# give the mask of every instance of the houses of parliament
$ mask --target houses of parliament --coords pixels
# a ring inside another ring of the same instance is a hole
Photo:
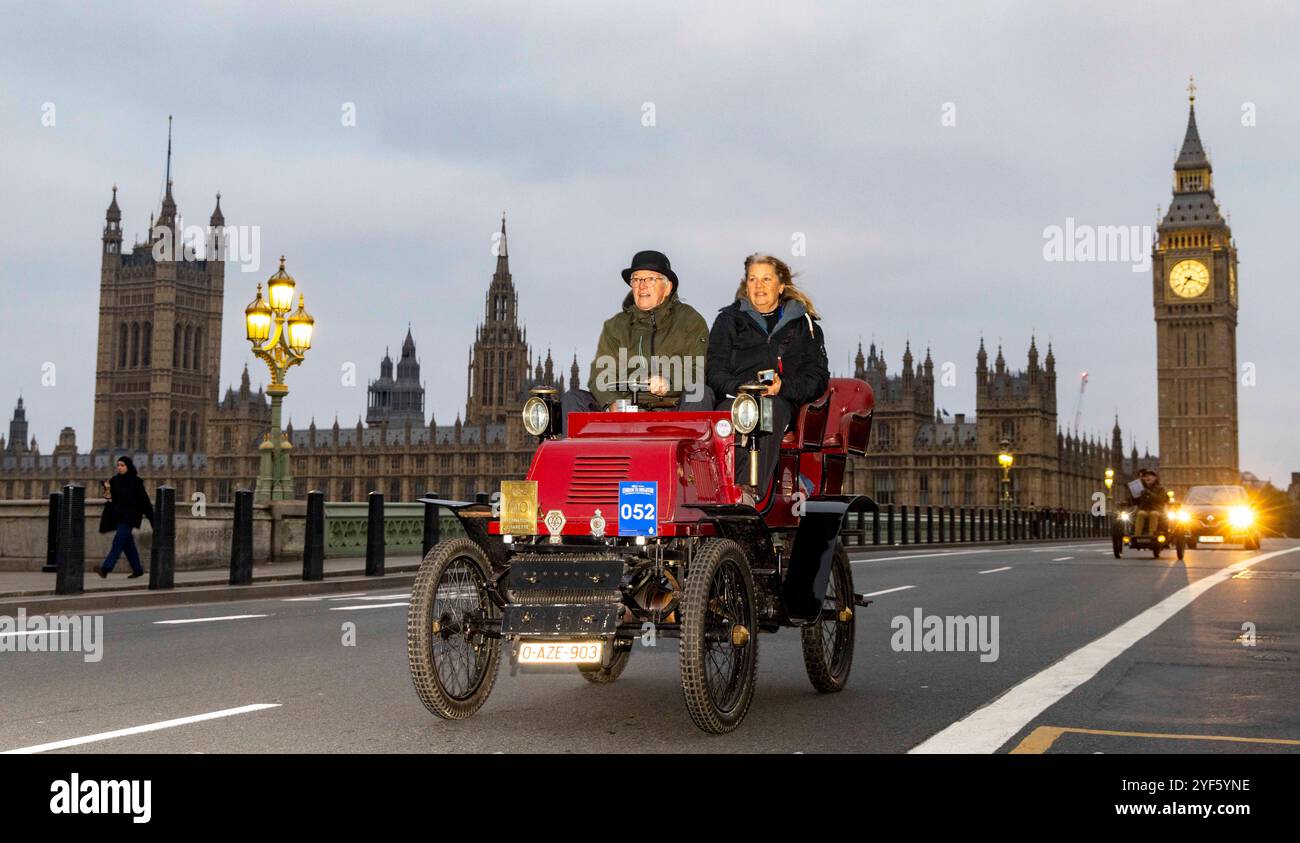
[[[882,348],[858,349],[853,375],[871,383],[877,399],[868,454],[853,459],[846,476],[847,490],[871,495],[881,504],[996,506],[1001,475],[996,456],[1004,439],[1017,457],[1012,477],[1015,504],[1086,509],[1108,466],[1126,478],[1140,467],[1160,465],[1165,484],[1181,492],[1194,483],[1237,483],[1236,331],[1238,286],[1236,245],[1214,197],[1211,165],[1198,136],[1193,87],[1184,141],[1174,165],[1173,198],[1153,243],[1153,307],[1157,338],[1159,457],[1127,449],[1117,418],[1108,440],[1061,431],[1057,409],[1057,371],[1050,343],[1043,356],[1031,336],[1022,368],[1012,369],[999,345],[992,363],[982,339],[974,353],[975,414],[938,412],[931,354],[918,361],[906,346],[898,374],[891,374]],[[200,491],[216,502],[229,501],[237,488],[253,488],[259,469],[259,447],[271,424],[268,396],[252,388],[246,367],[237,388],[218,396],[224,268],[222,260],[156,261],[147,241],[124,252],[116,187],[103,230],[92,445],[80,453],[73,429],[65,427],[47,454],[28,436],[25,401],[17,402],[7,438],[0,437],[0,499],[36,499],[74,481],[96,491],[120,453],[130,453],[148,482],[173,484],[181,501]],[[530,388],[540,384],[566,388],[550,357],[534,358],[519,317],[503,221],[499,248],[468,362],[465,413],[448,426],[427,420],[415,342],[409,327],[396,366],[387,353],[369,390],[364,424],[288,430],[297,497],[320,488],[331,501],[362,501],[368,491],[382,491],[388,500],[413,500],[429,492],[463,499],[525,474],[536,443],[523,429],[519,412]],[[176,207],[169,178],[156,224],[175,219]],[[570,367],[568,388],[580,388],[577,358]],[[218,195],[210,223],[225,225]]]

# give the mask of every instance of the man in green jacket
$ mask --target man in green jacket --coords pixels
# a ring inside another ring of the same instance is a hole
[[[629,382],[642,383],[658,404],[681,410],[713,410],[714,397],[703,379],[709,329],[701,315],[677,296],[678,279],[667,257],[659,251],[639,251],[621,277],[631,288],[623,303],[622,311],[604,322],[586,391],[573,388],[561,398],[566,421],[569,412],[593,412],[608,409],[619,399],[630,399],[633,393],[625,388]]]

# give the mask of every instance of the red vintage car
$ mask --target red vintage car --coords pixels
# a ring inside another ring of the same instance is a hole
[[[825,395],[801,409],[794,430],[773,433],[760,383],[744,387],[731,412],[646,412],[644,398],[623,412],[574,413],[563,438],[554,392],[536,389],[524,408],[526,428],[541,439],[525,481],[507,482],[490,504],[437,500],[456,513],[467,535],[441,541],[425,556],[412,590],[408,615],[408,652],[411,675],[420,699],[431,712],[446,719],[468,718],[484,704],[493,687],[504,644],[517,665],[574,667],[589,681],[609,684],[621,675],[639,641],[678,637],[681,682],[688,711],[696,725],[707,732],[726,733],[741,724],[753,700],[759,633],[798,627],[808,676],[819,692],[838,692],[848,681],[853,653],[856,608],[869,602],[854,594],[851,567],[839,534],[849,513],[876,508],[873,500],[841,494],[847,456],[865,452],[871,428],[873,395],[867,382],[833,378]],[[756,504],[744,503],[734,466],[755,466],[758,437],[782,434],[781,456],[770,487]]]

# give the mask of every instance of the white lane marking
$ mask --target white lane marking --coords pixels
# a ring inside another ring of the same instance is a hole
[[[1059,545],[1040,547],[1031,549],[1031,552],[1050,552],[1055,550],[1066,549],[1089,548],[1097,544],[1099,540],[1084,544],[1077,544]]]
[[[1110,662],[1148,635],[1206,591],[1237,573],[1267,559],[1300,550],[1297,546],[1240,561],[1188,585],[1111,631],[1015,686],[990,703],[952,724],[909,751],[915,754],[992,753],[1010,740],[1044,711],[1094,676]]]
[[[33,754],[154,731],[272,708],[280,707],[280,704],[254,704],[244,706],[164,721],[107,732],[4,751],[0,754]]]
[[[64,629],[57,629],[53,630],[36,630],[12,632],[0,632],[0,638],[37,635],[48,635],[63,634],[69,631]]]
[[[329,598],[332,600],[355,599],[373,601],[386,600],[394,600],[398,599],[409,600],[410,593],[399,594],[373,595],[358,597],[353,596],[349,597],[341,597]]]
[[[914,584],[898,587],[872,592],[861,596],[870,597],[877,596],[900,591],[915,588]]]
[[[261,618],[269,616],[265,614],[241,614],[243,615],[219,616],[182,619],[176,619],[157,621],[152,623],[162,625],[170,625],[220,621],[244,619]]]
[[[1108,550],[1104,550],[1096,551],[1098,553],[1102,555],[1111,555],[1114,551],[1109,549]]]
[[[336,607],[330,607],[330,611],[341,611],[371,609],[402,606],[405,607],[410,605],[408,601],[400,602],[365,604]]]
[[[1057,562],[1070,560],[1074,558],[1073,556],[1065,556],[1063,557],[1054,558],[1052,561]]]
[[[1013,566],[1006,566],[977,572],[980,574],[986,574],[1000,572],[1008,570],[1012,570]]]
[[[361,596],[367,594],[367,592],[358,592],[354,593],[342,594],[336,595],[330,594],[314,596],[287,598],[282,599],[282,602],[315,602],[327,600],[334,600]]]
[[[926,553],[905,555],[901,556],[881,557],[867,556],[855,559],[850,559],[851,563],[869,562],[902,561],[911,559],[984,554],[994,552],[994,549],[985,549],[983,550],[942,552],[938,553]],[[1003,550],[1002,547],[996,550]]]

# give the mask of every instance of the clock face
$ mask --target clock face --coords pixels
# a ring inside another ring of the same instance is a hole
[[[1183,260],[1176,264],[1171,271],[1169,281],[1171,289],[1180,297],[1189,298],[1201,295],[1207,288],[1209,284],[1209,271],[1204,264],[1196,260]]]

